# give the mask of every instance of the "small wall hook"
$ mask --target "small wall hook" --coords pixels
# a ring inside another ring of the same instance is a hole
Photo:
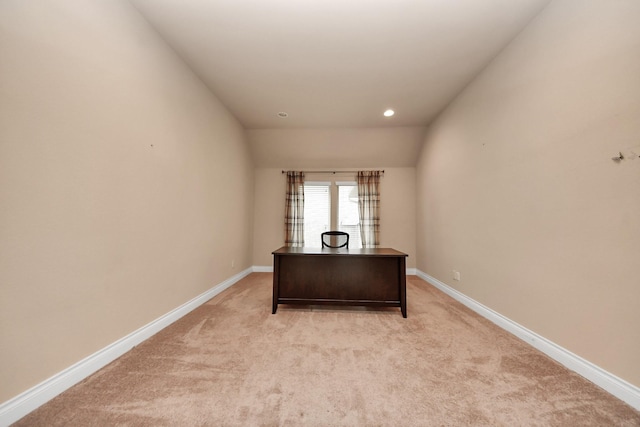
[[[624,159],[624,155],[620,152],[619,151],[619,156],[615,157],[612,157],[613,162],[614,161],[618,161],[617,162],[622,160]]]

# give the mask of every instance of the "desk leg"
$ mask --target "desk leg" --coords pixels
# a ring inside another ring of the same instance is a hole
[[[400,266],[399,276],[400,286],[400,295],[401,311],[404,318],[407,318],[407,314],[406,291],[406,261],[405,257],[401,257],[399,262]]]
[[[274,261],[273,284],[272,308],[272,314],[276,313],[278,307],[279,285],[279,256],[274,255]]]

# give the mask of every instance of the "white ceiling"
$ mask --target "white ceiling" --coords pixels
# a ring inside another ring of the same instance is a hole
[[[247,129],[304,128],[357,128],[399,126],[426,126],[550,0],[165,0],[130,0],[177,53],[201,78]],[[397,112],[393,118],[385,118],[382,114],[389,107]],[[290,115],[285,120],[276,115],[282,110]]]

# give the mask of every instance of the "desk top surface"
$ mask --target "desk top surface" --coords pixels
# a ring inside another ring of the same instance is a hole
[[[341,249],[323,248],[295,247],[288,247],[284,246],[271,253],[275,255],[325,255],[364,256],[378,256],[382,257],[389,256],[397,257],[402,256],[406,257],[409,255],[406,254],[391,248],[365,248],[351,249],[339,248]]]

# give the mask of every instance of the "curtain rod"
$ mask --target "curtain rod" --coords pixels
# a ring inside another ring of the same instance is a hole
[[[300,171],[302,172],[312,174],[333,174],[352,173],[356,173],[360,171]],[[290,171],[288,171],[282,170],[281,173],[284,174],[288,172]],[[385,171],[383,170],[382,170],[380,171],[383,175]]]

